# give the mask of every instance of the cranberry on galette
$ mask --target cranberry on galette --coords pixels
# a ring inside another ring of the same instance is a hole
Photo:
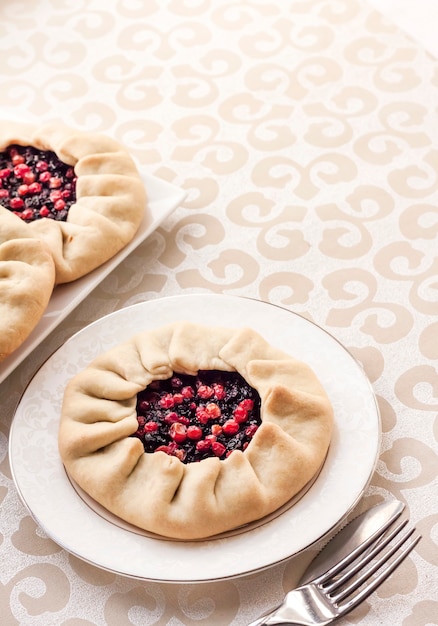
[[[145,188],[135,165],[127,151],[116,141],[101,134],[82,132],[59,123],[48,124],[40,126],[0,120],[0,229],[7,213],[13,215],[16,222],[15,227],[21,238],[36,238],[46,243],[54,259],[57,284],[72,281],[88,273],[111,258],[133,238],[147,212]]]
[[[59,432],[59,451],[67,472],[82,489],[109,511],[137,527],[165,537],[188,540],[204,539],[237,528],[271,514],[289,501],[315,476],[324,461],[330,442],[333,424],[333,410],[323,387],[310,367],[271,345],[254,330],[247,328],[235,329],[205,326],[182,321],[142,332],[98,357],[69,381],[64,393]]]

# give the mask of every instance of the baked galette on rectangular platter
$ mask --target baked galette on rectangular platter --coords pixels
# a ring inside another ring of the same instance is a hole
[[[131,241],[143,220],[150,220],[145,187],[133,160],[120,143],[102,134],[79,131],[61,123],[52,123],[39,126],[0,119],[0,362],[13,353],[27,338],[43,316],[55,286],[79,279],[111,258]]]
[[[148,214],[145,188],[134,161],[120,143],[102,134],[80,131],[60,123],[53,123],[39,126],[2,120],[0,124],[0,229],[3,228],[4,217],[8,212],[15,217],[15,236],[22,238],[38,238],[47,244],[55,261],[56,284],[72,281],[88,273],[112,257],[133,238],[144,216]]]

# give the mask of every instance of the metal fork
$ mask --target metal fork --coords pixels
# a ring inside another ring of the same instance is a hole
[[[382,529],[380,533],[369,546],[353,552],[327,571],[310,582],[289,592],[279,607],[253,622],[247,626],[273,626],[283,624],[295,626],[325,626],[354,609],[374,592],[402,562],[419,541],[421,537],[414,527],[406,528],[409,520],[403,519],[386,529]]]

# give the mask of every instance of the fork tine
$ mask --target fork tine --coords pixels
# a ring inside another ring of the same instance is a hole
[[[336,576],[361,555],[366,554],[368,550],[372,549],[372,546],[379,542],[381,538],[394,524],[400,516],[403,510],[398,510],[395,515],[388,519],[370,536],[362,543],[354,549],[346,556],[335,565],[330,568],[324,573],[316,577],[313,582],[320,584],[320,583],[324,583]],[[401,522],[404,526],[408,521],[407,520]]]
[[[384,547],[388,545],[393,538],[407,525],[408,521],[407,519],[402,519],[396,526],[388,528],[373,544],[369,545],[354,562],[343,568],[344,572],[340,571],[338,575],[334,577],[332,582],[328,581],[323,584],[324,589],[326,593],[330,593],[343,586],[345,582],[349,580],[378,554]]]
[[[339,610],[342,615],[350,611],[362,602],[378,588],[394,571],[413,549],[417,544],[421,538],[421,534],[415,533],[417,529],[413,528],[398,539],[396,543],[387,550],[384,553],[367,571],[340,594],[331,597],[331,601],[337,604]],[[340,602],[365,583],[379,568],[382,568],[381,572],[375,577],[361,590],[345,602]],[[394,559],[390,558],[397,553]]]
[[[363,572],[359,577],[353,578],[354,575],[358,569],[357,567],[345,579],[353,581],[348,585],[343,587],[339,593],[335,594],[329,593],[334,602],[338,602],[362,585],[373,574],[390,559],[395,552],[404,544],[415,531],[415,528],[411,528],[405,535],[398,537],[397,541],[384,552],[376,559],[372,563],[368,569],[363,569],[370,561],[371,554],[364,559],[363,563],[359,563],[359,571]],[[373,552],[378,554],[384,548],[378,545]]]

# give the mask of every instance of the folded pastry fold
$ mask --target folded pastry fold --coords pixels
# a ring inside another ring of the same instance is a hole
[[[143,219],[149,219],[145,188],[133,160],[125,149],[116,141],[102,134],[80,131],[60,123],[52,123],[41,125],[24,124],[11,121],[0,121],[0,151],[11,145],[31,146],[37,149],[54,152],[61,161],[73,167],[77,177],[76,190],[76,202],[70,207],[66,222],[44,218],[25,223],[19,216],[12,214],[21,238],[37,238],[47,244],[53,256],[56,273],[56,284],[70,282],[85,275],[111,258],[133,238]],[[0,211],[0,230],[5,215],[9,210],[2,207]]]
[[[333,424],[333,409],[326,393],[311,367],[272,346],[253,329],[212,327],[181,321],[140,333],[96,358],[89,366],[70,380],[65,390],[59,429],[59,451],[67,471],[85,492],[114,514],[142,529],[170,538],[188,540],[207,538],[244,525],[270,514],[290,500],[315,476],[324,461],[331,439]],[[133,436],[138,426],[136,410],[137,394],[154,381],[168,379],[173,373],[196,374],[200,369],[238,372],[259,393],[261,400],[261,423],[245,451],[235,450],[224,460],[214,457],[187,464],[163,452],[145,453],[142,442]]]
[[[13,228],[8,228],[7,233],[0,230],[0,362],[14,352],[27,338],[40,320],[50,299],[55,283],[55,269],[52,256],[45,243],[36,239],[24,239],[14,236]]]

